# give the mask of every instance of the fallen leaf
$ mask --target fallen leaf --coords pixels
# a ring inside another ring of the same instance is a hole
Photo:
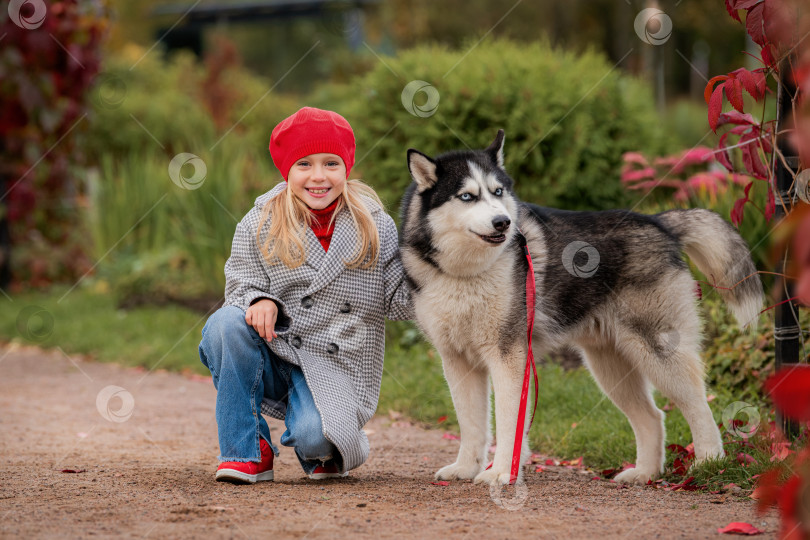
[[[447,415],[442,415],[444,416],[439,417],[437,421],[438,423],[442,423],[446,421],[448,417]]]
[[[716,399],[716,397],[714,394],[710,394],[706,397],[706,401],[709,402],[710,402]]]
[[[438,482],[431,482],[432,485],[442,486],[446,486],[450,485],[449,481],[440,481]]]
[[[741,522],[732,522],[725,527],[717,529],[718,533],[725,534],[730,534],[753,535],[761,534],[765,531],[758,529],[749,523]]]
[[[577,427],[577,423],[572,423],[571,425],[571,429],[575,429]]]
[[[744,466],[757,463],[757,460],[749,454],[743,452],[739,452],[736,457],[737,461]]]
[[[444,433],[442,438],[444,439],[453,440],[460,440],[460,436],[447,432],[445,433]]]
[[[87,471],[84,469],[64,469],[60,471],[63,473],[83,473]]]
[[[542,466],[538,465],[535,469],[535,472],[544,472],[545,470],[546,469]]]

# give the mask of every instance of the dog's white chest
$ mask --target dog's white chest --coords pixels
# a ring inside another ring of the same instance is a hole
[[[459,351],[474,350],[491,347],[498,342],[499,330],[498,321],[503,321],[509,315],[508,310],[513,308],[514,293],[511,272],[511,264],[507,267],[500,267],[475,277],[459,279],[446,277],[435,279],[424,285],[414,298],[416,315],[419,325],[433,343],[452,348]]]

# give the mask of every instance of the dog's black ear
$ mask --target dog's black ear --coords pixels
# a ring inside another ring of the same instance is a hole
[[[502,169],[504,169],[503,149],[505,134],[503,129],[499,129],[495,139],[485,151],[496,165]]]
[[[408,167],[412,178],[416,183],[420,193],[432,187],[437,182],[436,167],[436,163],[429,157],[414,149],[409,149],[407,153]]]

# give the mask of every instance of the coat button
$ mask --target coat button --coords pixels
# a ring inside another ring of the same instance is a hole
[[[342,306],[340,308],[340,312],[343,313],[349,313],[351,310],[351,306],[348,302],[344,302]]]
[[[337,354],[339,350],[339,349],[338,345],[334,343],[330,343],[327,347],[327,352],[330,354]]]
[[[292,338],[291,342],[292,346],[296,348],[300,348],[302,344],[302,341],[300,337],[296,336]]]
[[[301,304],[304,309],[309,309],[314,305],[314,301],[310,296],[306,296],[301,299]]]

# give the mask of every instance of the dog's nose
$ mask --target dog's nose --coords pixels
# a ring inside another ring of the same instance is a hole
[[[505,232],[510,227],[511,221],[509,217],[505,215],[498,215],[492,219],[492,224],[495,229],[500,232]]]

